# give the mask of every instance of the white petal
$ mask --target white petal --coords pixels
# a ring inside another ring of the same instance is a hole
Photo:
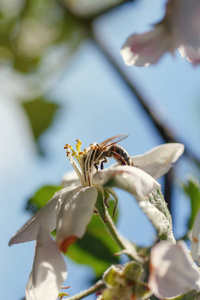
[[[80,180],[79,180],[78,176],[75,171],[71,171],[71,172],[66,173],[63,175],[62,182],[62,186],[65,187],[69,187],[73,186],[74,188],[74,189],[80,186],[81,184]]]
[[[119,167],[114,167],[103,170],[100,171],[95,174],[93,178],[93,183],[96,184],[102,185],[109,184],[109,186],[116,187],[123,189],[129,192],[135,196],[137,200],[144,200],[145,197],[154,190],[160,188],[160,185],[156,180],[146,173],[138,168],[130,166],[117,166]]]
[[[195,220],[192,231],[191,251],[192,253],[193,259],[196,261],[200,264],[200,208],[199,210],[195,219]]]
[[[56,227],[56,221],[58,208],[64,196],[72,190],[75,188],[72,186],[73,187],[65,188],[55,193],[53,198],[30,220],[16,233],[10,241],[9,244],[10,245],[27,242],[30,241],[37,239],[37,238],[41,225],[46,228],[49,233],[53,231]]]
[[[58,220],[57,224],[56,241],[62,251],[66,252],[69,245],[74,242],[77,237],[80,238],[84,235],[86,228],[92,217],[97,197],[97,189],[93,187],[80,187],[68,194],[60,207],[57,220]]]
[[[135,166],[143,170],[150,175],[156,179],[158,179],[169,171],[172,166],[172,164],[176,162],[178,159],[183,153],[184,149],[184,145],[179,143],[168,143],[156,147],[151,150],[143,155],[140,155],[132,157],[132,161],[134,165]]]
[[[126,65],[147,66],[150,64],[155,64],[161,57],[165,52],[172,50],[170,35],[167,35],[165,31],[164,26],[160,25],[161,26],[156,26],[154,30],[147,32],[143,34],[134,34],[130,36],[124,45],[121,50],[121,54],[123,58]]]
[[[184,242],[180,242],[177,244],[173,245],[166,242],[161,242],[153,247],[151,252],[150,261],[150,271],[149,286],[153,293],[160,299],[177,296],[177,295],[185,293],[191,290],[200,290],[200,276],[198,268],[192,259],[186,246]]]
[[[192,63],[193,63],[194,66],[200,64],[200,45],[199,43],[199,47],[195,48],[194,48],[189,45],[184,44],[180,46],[179,49],[178,49],[182,57],[183,57],[187,56],[187,60]]]
[[[32,272],[31,270],[31,274],[30,274],[28,282],[26,288],[25,292],[26,300],[35,300],[33,289],[34,289],[33,284]]]
[[[41,228],[38,236],[36,249],[33,267],[32,274],[30,275],[26,290],[26,294],[27,300],[31,299],[38,300],[56,300],[60,291],[62,285],[67,276],[67,272],[65,262],[60,251],[54,241],[50,237],[48,233]]]

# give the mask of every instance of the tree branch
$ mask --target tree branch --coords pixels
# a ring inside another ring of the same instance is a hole
[[[87,296],[89,296],[89,295],[94,293],[106,287],[105,286],[105,285],[102,280],[99,280],[99,281],[95,283],[96,284],[92,286],[88,289],[83,291],[78,294],[71,297],[67,298],[67,300],[77,300],[82,299]]]

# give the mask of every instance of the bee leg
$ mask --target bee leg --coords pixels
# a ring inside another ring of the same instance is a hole
[[[108,209],[109,209],[108,199],[106,198],[105,197],[104,202]]]
[[[108,161],[105,157],[103,161],[102,159],[100,166],[101,170],[103,170],[103,163],[106,163]]]
[[[94,165],[97,171],[98,171],[98,166],[95,162]]]

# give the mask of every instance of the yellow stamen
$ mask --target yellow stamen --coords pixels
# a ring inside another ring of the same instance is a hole
[[[77,142],[76,146],[78,153],[81,152],[81,144],[82,144],[80,140],[77,139],[76,142]]]

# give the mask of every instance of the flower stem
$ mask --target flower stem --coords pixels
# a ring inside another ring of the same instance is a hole
[[[127,254],[130,259],[133,260],[137,261],[141,263],[143,262],[143,260],[137,253],[135,246],[124,237],[123,236],[119,234],[111,217],[106,209],[105,215],[106,219],[106,222],[102,219],[108,231],[114,240],[120,248],[121,249],[123,253]]]
[[[96,292],[100,290],[101,289],[105,288],[105,285],[103,281],[101,280],[99,280],[99,281],[95,283],[96,284],[92,286],[86,290],[83,291],[78,294],[71,297],[67,298],[67,300],[78,300],[90,295],[91,294]]]

